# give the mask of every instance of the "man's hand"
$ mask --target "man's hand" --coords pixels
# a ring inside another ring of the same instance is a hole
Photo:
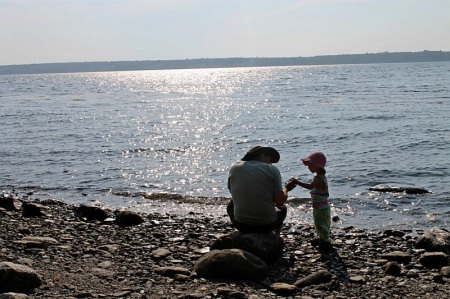
[[[290,191],[295,188],[297,184],[297,180],[294,178],[292,178],[288,180],[284,187],[288,190],[286,191]]]

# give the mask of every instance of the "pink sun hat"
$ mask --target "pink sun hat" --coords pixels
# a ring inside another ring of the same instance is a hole
[[[312,165],[319,168],[324,169],[325,169],[326,162],[326,158],[324,154],[321,152],[313,152],[305,158],[301,159],[304,165],[309,166],[307,165]]]

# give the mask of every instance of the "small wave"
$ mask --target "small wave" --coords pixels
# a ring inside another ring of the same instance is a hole
[[[347,118],[347,120],[351,121],[355,121],[374,120],[391,120],[405,118],[405,115],[401,114],[397,114],[395,115],[375,115],[359,116],[355,116]]]
[[[17,191],[21,191],[38,190],[44,190],[46,189],[41,186],[35,185],[24,186],[10,185],[4,185],[0,187],[2,189],[12,189]]]

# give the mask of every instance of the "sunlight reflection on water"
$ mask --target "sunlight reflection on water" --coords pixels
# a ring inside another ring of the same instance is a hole
[[[446,79],[450,63],[428,64],[426,72],[421,64],[357,65],[183,70],[13,76],[0,87],[2,96],[1,127],[4,133],[0,167],[2,188],[10,186],[27,188],[31,186],[44,192],[57,195],[69,201],[95,200],[112,206],[155,205],[155,209],[168,209],[153,202],[138,202],[137,197],[110,195],[122,192],[138,195],[142,192],[214,197],[229,197],[226,182],[229,167],[243,156],[247,149],[255,145],[272,145],[280,151],[282,160],[277,164],[285,181],[292,176],[308,181],[313,177],[299,162],[299,158],[314,150],[323,150],[328,158],[327,173],[336,213],[341,215],[344,222],[349,223],[352,217],[364,224],[382,222],[383,216],[402,223],[406,217],[427,221],[448,211],[448,185],[445,181],[450,168],[441,161],[450,161],[449,121],[449,89]],[[367,192],[368,188],[379,183],[413,184],[432,190],[433,196],[417,197],[390,195]],[[291,219],[309,219],[308,205],[293,206]],[[297,189],[290,194],[294,197],[308,197],[308,191]],[[425,211],[435,216],[427,217]]]

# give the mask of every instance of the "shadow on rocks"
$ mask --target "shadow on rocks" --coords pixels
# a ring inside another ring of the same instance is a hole
[[[327,268],[329,272],[335,275],[341,279],[347,281],[349,278],[349,274],[347,270],[347,266],[339,255],[339,254],[336,249],[335,250],[334,248],[327,251],[321,252],[321,259]]]

